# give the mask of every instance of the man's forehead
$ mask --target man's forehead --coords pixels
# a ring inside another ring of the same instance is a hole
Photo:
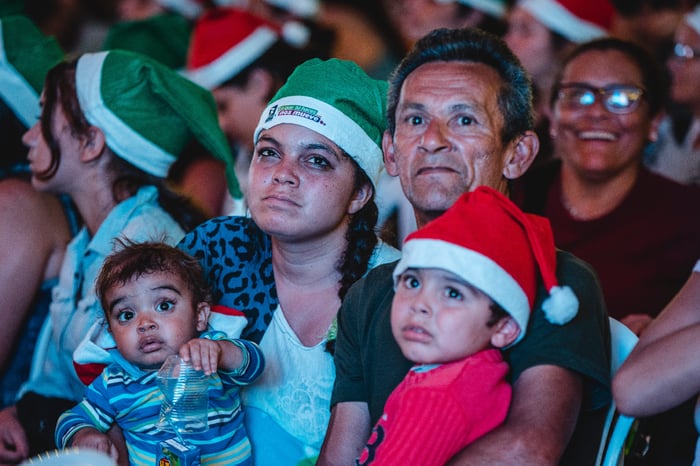
[[[488,105],[495,104],[502,84],[502,80],[496,70],[491,66],[477,62],[451,61],[449,62],[432,62],[424,64],[417,68],[407,76],[401,88],[400,99],[400,105],[417,105],[422,103],[413,98],[423,94],[428,98],[427,104],[431,96],[438,96],[449,101],[449,106],[477,106],[483,104]]]
[[[435,61],[422,64],[410,73],[409,73],[404,81],[402,88],[418,82],[429,87],[437,87],[435,84],[458,87],[466,84],[493,87],[499,87],[502,83],[502,79],[497,70],[491,66],[480,62],[466,61]],[[424,80],[430,81],[424,84]]]

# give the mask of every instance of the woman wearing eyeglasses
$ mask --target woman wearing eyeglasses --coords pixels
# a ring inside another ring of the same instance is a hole
[[[609,37],[578,46],[566,59],[555,85],[552,98],[552,132],[555,154],[562,161],[554,167],[531,178],[520,194],[524,208],[550,217],[558,247],[570,251],[593,266],[599,275],[610,315],[620,320],[639,335],[682,286],[700,253],[700,190],[673,182],[652,173],[642,166],[642,157],[647,144],[656,139],[667,89],[659,66],[644,50],[634,44]]]
[[[525,209],[550,218],[557,246],[572,253],[594,267],[600,280],[609,314],[621,321],[639,335],[682,287],[700,254],[700,189],[682,185],[651,172],[642,165],[643,154],[648,144],[656,139],[667,89],[660,65],[638,46],[618,39],[606,38],[579,45],[564,61],[562,69],[556,80],[551,102],[554,151],[560,162],[536,173],[516,190]],[[650,464],[690,464],[693,453],[692,405],[683,407],[646,422],[642,427],[644,434],[652,437],[650,454],[655,458]]]
[[[659,129],[659,140],[654,149],[644,160],[651,170],[683,183],[700,185],[700,90],[698,86],[700,79],[700,5],[693,11],[686,15],[676,30],[674,37],[675,43],[667,63],[671,76],[671,100],[676,104],[669,116],[664,119]]]

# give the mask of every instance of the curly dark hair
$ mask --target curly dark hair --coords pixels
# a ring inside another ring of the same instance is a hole
[[[95,283],[96,292],[106,316],[108,312],[108,304],[105,300],[106,294],[116,286],[121,286],[144,275],[155,273],[169,273],[180,278],[192,294],[192,303],[194,307],[201,302],[212,303],[212,291],[199,261],[186,253],[174,247],[161,242],[148,242],[138,243],[123,239],[117,239],[117,250],[111,254],[105,259]]]

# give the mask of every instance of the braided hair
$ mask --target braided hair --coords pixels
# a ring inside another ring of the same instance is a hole
[[[340,281],[341,285],[338,294],[341,300],[343,299],[352,284],[363,276],[367,271],[370,259],[378,241],[375,229],[378,217],[378,210],[375,200],[374,190],[369,201],[357,212],[352,215],[346,235],[346,248],[337,267],[342,277]],[[358,191],[365,185],[372,185],[367,175],[357,164],[353,162],[355,168],[354,179],[354,192]]]

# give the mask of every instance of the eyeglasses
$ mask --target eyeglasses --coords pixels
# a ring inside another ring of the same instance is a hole
[[[695,58],[700,58],[700,50],[695,49],[688,45],[680,43],[675,43],[673,47],[672,57],[683,60],[691,60]]]
[[[603,105],[609,112],[617,114],[626,114],[632,112],[638,107],[641,100],[645,93],[643,89],[633,86],[616,84],[598,88],[582,83],[559,84],[556,95],[559,104],[573,109],[582,109],[593,105],[598,98],[601,97]]]

